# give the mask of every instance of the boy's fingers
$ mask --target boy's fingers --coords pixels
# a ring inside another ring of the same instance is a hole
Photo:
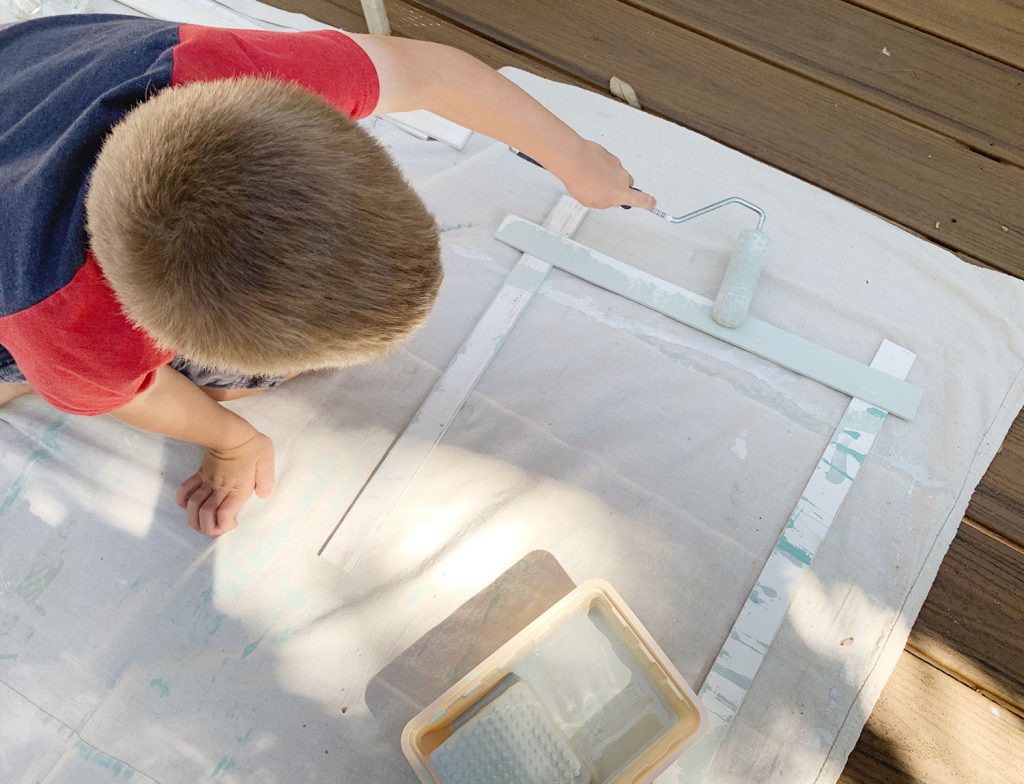
[[[219,532],[217,528],[217,511],[221,502],[226,495],[226,491],[218,490],[211,493],[201,505],[198,510],[198,519],[201,532],[209,536],[216,536]]]
[[[648,209],[656,205],[656,201],[651,195],[636,189],[632,188],[624,193],[622,199],[622,204],[627,206]]]
[[[194,529],[201,532],[206,533],[201,526],[199,512],[204,503],[214,494],[212,488],[204,484],[192,493],[187,502],[186,506],[189,525]]]
[[[190,497],[196,489],[202,485],[202,479],[198,472],[193,476],[181,483],[176,493],[176,502],[179,507],[185,508]]]
[[[246,497],[241,493],[237,491],[232,491],[222,500],[216,511],[216,523],[219,533],[224,533],[238,527],[237,515],[244,504]]]
[[[274,487],[275,483],[274,456],[272,455],[259,460],[256,467],[255,488],[256,495],[261,499],[266,498],[270,495]]]

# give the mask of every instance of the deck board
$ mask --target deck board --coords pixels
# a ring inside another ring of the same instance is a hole
[[[967,513],[968,517],[984,525],[1024,549],[1024,414],[1018,416],[1010,430],[1000,452],[993,461],[971,500]]]
[[[985,531],[968,524],[961,527],[951,546],[910,636],[909,647],[924,658],[989,695],[1024,717],[1024,551],[1009,547]]]
[[[1024,771],[1020,764],[1020,747],[1024,732],[1024,719],[994,705],[983,696],[906,651],[898,663],[862,734],[860,741],[839,781],[847,784],[1024,784]]]
[[[775,65],[820,82],[914,122],[940,132],[997,158],[1024,165],[1024,85],[1017,69],[840,0],[716,0],[715,4],[697,0],[635,0],[634,4],[696,32],[738,48]],[[958,74],[955,82],[949,79],[950,72]]]
[[[494,66],[512,65],[605,93],[612,73],[632,83],[648,109],[855,202],[909,230],[943,244],[966,258],[1024,277],[1024,218],[1021,157],[1020,91],[1024,76],[1008,66],[1024,66],[1024,16],[1015,0],[977,0],[965,16],[962,0],[793,0],[787,3],[732,0],[704,6],[693,0],[568,0],[562,3],[433,0],[386,2],[396,34],[459,46]],[[1021,636],[1024,551],[1024,415],[1020,416],[978,489],[967,513],[976,524],[964,524],[940,570],[906,651],[871,717],[841,780],[847,784],[962,781],[971,784],[1024,782],[1018,759],[1024,748],[1024,723],[1019,714],[1024,673]],[[274,3],[352,30],[362,30],[358,0],[290,0]],[[894,68],[868,72],[882,45],[890,49]],[[902,51],[910,53],[918,75],[896,71]],[[1001,92],[1013,105],[1001,110]],[[965,78],[976,88],[960,90]],[[1008,212],[996,203],[1010,199]]]
[[[1024,68],[1024,17],[1019,0],[849,0],[854,3],[912,27],[970,48],[975,51],[1019,68]]]

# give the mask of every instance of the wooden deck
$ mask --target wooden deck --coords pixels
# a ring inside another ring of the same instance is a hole
[[[605,93],[612,74],[632,84],[645,108],[854,202],[954,252],[967,261],[1024,277],[1024,9],[1018,0],[528,0],[419,0],[415,3],[388,0],[387,7],[395,34],[457,45],[495,66],[513,65]],[[918,782],[1024,782],[1024,459],[1024,420],[1021,416],[977,491],[895,671],[841,779],[848,784]],[[353,31],[365,31],[358,0],[278,0],[274,3]]]

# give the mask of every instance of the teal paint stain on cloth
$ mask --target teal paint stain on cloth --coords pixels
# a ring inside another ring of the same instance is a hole
[[[212,780],[218,778],[227,771],[235,767],[235,759],[229,756],[224,756],[219,762],[208,778]]]
[[[812,560],[812,554],[805,549],[798,546],[789,541],[788,537],[782,536],[777,542],[775,550],[791,560],[797,562],[798,565],[809,566]]]
[[[15,481],[9,486],[0,503],[0,517],[4,516],[9,509],[16,503],[36,466],[42,459],[50,455],[57,448],[57,436],[69,420],[66,414],[60,414],[45,430],[40,439],[42,446],[32,452]]]
[[[286,596],[286,602],[292,607],[301,608],[306,605],[307,600],[305,595],[302,591],[296,590],[289,590]]]
[[[104,753],[82,740],[77,740],[74,747],[83,759],[110,771],[114,777],[124,780],[131,780],[136,772],[127,764],[111,756]]]
[[[247,658],[249,656],[256,650],[263,638],[262,635],[260,638],[252,642],[245,646],[242,653],[240,658],[243,659]]]
[[[165,698],[169,696],[170,692],[170,687],[162,678],[158,677],[151,680],[150,679],[149,686],[159,689],[160,693],[160,698]]]
[[[0,660],[9,660],[13,661],[18,659],[19,654],[2,653],[0,656]]]
[[[273,636],[272,640],[276,643],[281,643],[286,642],[304,629],[300,626],[292,626],[284,629]]]
[[[851,429],[843,429],[843,433],[849,436],[854,439],[858,439],[861,437],[861,433],[859,431]]]
[[[879,419],[883,419],[887,416],[887,412],[876,407],[869,407],[867,410],[869,414]]]
[[[236,738],[237,742],[241,744],[246,742],[252,734],[255,728],[253,727],[248,730],[248,732],[243,735]]]

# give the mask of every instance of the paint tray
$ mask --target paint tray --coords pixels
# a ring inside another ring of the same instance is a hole
[[[610,585],[602,580],[591,580],[580,585],[495,652],[407,724],[402,735],[402,749],[421,782],[428,784],[629,784],[650,782],[703,733],[703,714],[698,699],[644,627]]]

